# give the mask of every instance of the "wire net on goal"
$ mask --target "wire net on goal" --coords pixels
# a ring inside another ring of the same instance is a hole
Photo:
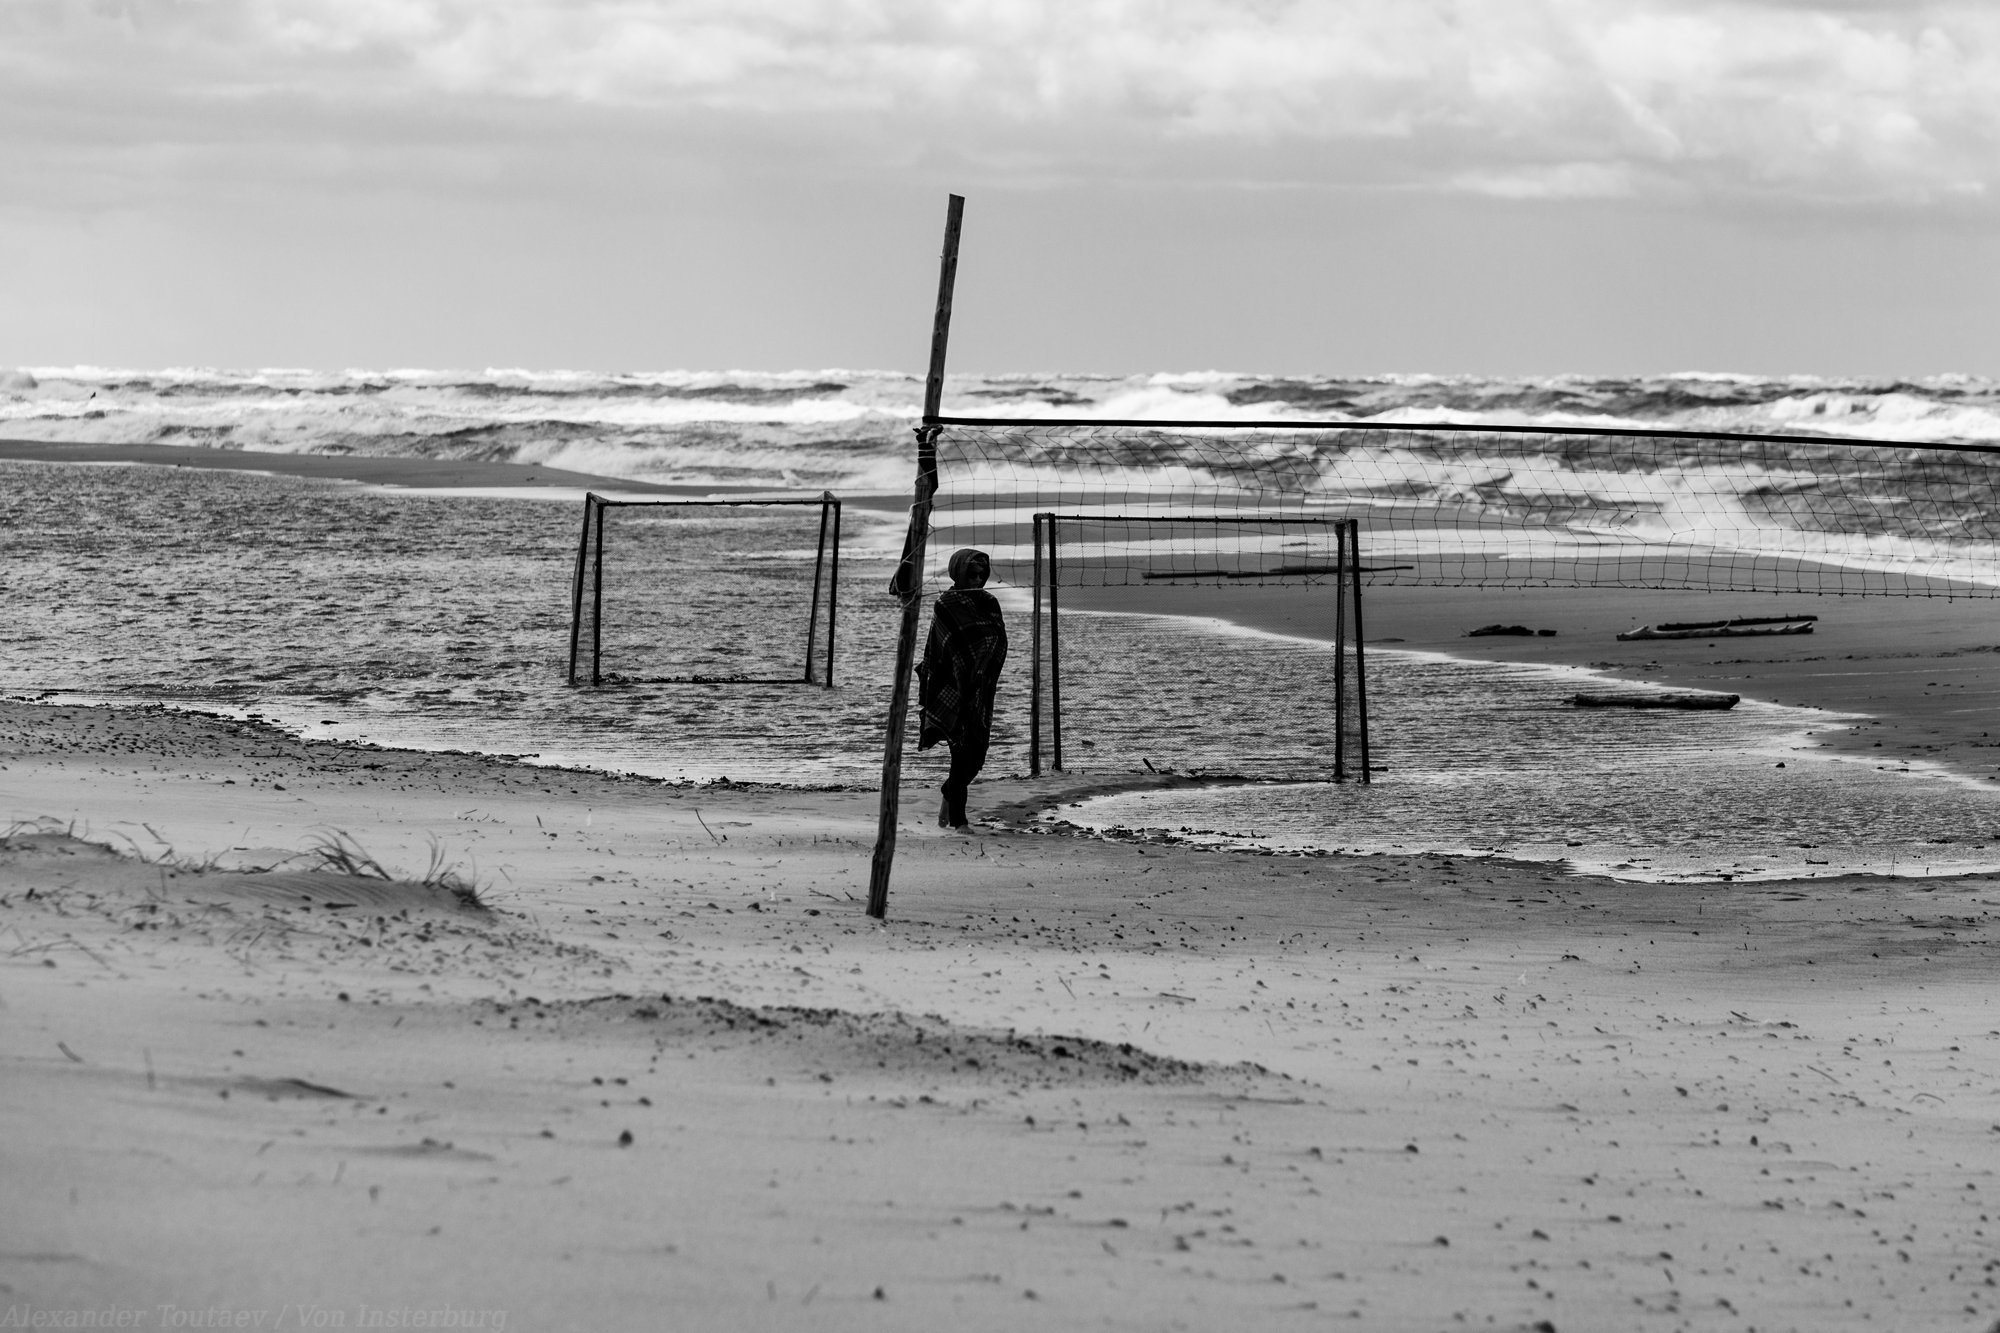
[[[944,418],[927,429],[936,465],[923,591],[942,589],[950,551],[972,545],[992,555],[995,581],[1038,592],[1060,608],[1065,759],[1273,776],[1333,776],[1344,735],[1362,723],[1334,699],[1327,643],[1263,639],[1223,626],[1238,589],[1298,585],[1325,625],[1335,605],[1338,523],[1357,523],[1356,607],[1362,586],[1571,587],[1977,598],[2000,596],[2000,448],[1681,431],[1524,429],[1443,425],[1159,423]],[[1056,516],[1056,545],[1036,572],[1036,514]],[[1190,640],[1188,616],[1218,618],[1199,644]]]
[[[938,483],[926,580],[934,585],[953,546],[989,544],[997,567],[1026,559],[1033,512],[1199,518],[1210,527],[1159,525],[1144,536],[1107,526],[1102,543],[1066,564],[1062,577],[1085,587],[1311,580],[1325,559],[1309,538],[1276,524],[1217,525],[1215,518],[1305,515],[1359,519],[1366,534],[1368,582],[1491,587],[1563,586],[1955,597],[2000,596],[2000,447],[1901,444],[1834,438],[1641,431],[1342,424],[1261,428],[1232,424],[1162,425],[946,418],[936,437]]]
[[[833,685],[842,502],[829,492],[816,498],[745,500],[615,499],[586,495],[572,589],[569,683],[573,685],[702,684]]]
[[[1106,575],[1143,553],[1150,565],[1138,572],[1143,580],[1182,585],[1234,581],[1319,587],[1323,623],[1331,633],[1330,655],[1290,693],[1306,702],[1291,730],[1310,747],[1331,753],[1333,779],[1370,780],[1360,592],[1362,573],[1359,521],[1321,515],[1044,513],[1034,514],[1030,610],[1030,774],[1041,772],[1045,753],[1050,767],[1063,771],[1063,588],[1107,587]],[[1101,683],[1102,666],[1086,663],[1086,689]],[[1124,682],[1113,689],[1146,688],[1144,682]]]

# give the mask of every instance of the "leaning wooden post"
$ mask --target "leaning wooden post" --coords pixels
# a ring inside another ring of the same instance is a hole
[[[925,550],[936,482],[935,443],[938,427],[924,427],[919,430],[919,472],[904,560],[894,578],[903,603],[885,742],[878,824],[878,835],[873,855],[867,912],[872,918],[885,918],[888,886],[894,855],[899,811],[902,752],[921,609]]]
[[[888,886],[895,848],[900,799],[901,760],[922,598],[926,547],[937,480],[936,441],[943,428],[937,424],[940,409],[963,207],[963,197],[949,196],[925,397],[923,425],[917,430],[918,450],[917,476],[904,557],[891,583],[903,606],[885,740],[877,840],[873,854],[867,913],[878,920],[886,916]]]

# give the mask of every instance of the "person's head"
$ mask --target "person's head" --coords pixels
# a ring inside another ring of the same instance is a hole
[[[954,589],[975,589],[983,587],[990,576],[990,559],[986,553],[972,548],[961,548],[952,554],[948,563],[948,572]]]

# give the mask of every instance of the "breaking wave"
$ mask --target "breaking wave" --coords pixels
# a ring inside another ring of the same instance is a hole
[[[0,436],[16,440],[163,445],[294,453],[354,453],[531,462],[640,481],[885,489],[906,485],[910,430],[921,413],[922,381],[911,374],[858,370],[607,373],[496,368],[479,371],[124,369],[31,366],[0,380]],[[1695,374],[1609,379],[1572,376],[1506,379],[1428,376],[1294,377],[1198,372],[1117,377],[1060,374],[952,376],[945,391],[948,414],[1012,419],[1056,415],[1106,420],[1314,420],[1793,432],[1926,442],[2000,442],[2000,381],[1951,376],[1889,381]]]

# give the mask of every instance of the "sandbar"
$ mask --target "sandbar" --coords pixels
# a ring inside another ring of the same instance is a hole
[[[527,464],[469,458],[400,456],[357,453],[297,453],[151,444],[106,444],[0,440],[0,461],[149,466],[240,471],[397,487],[451,489],[516,488],[529,490],[555,488],[612,490],[669,494],[705,493],[715,488],[655,484]]]

